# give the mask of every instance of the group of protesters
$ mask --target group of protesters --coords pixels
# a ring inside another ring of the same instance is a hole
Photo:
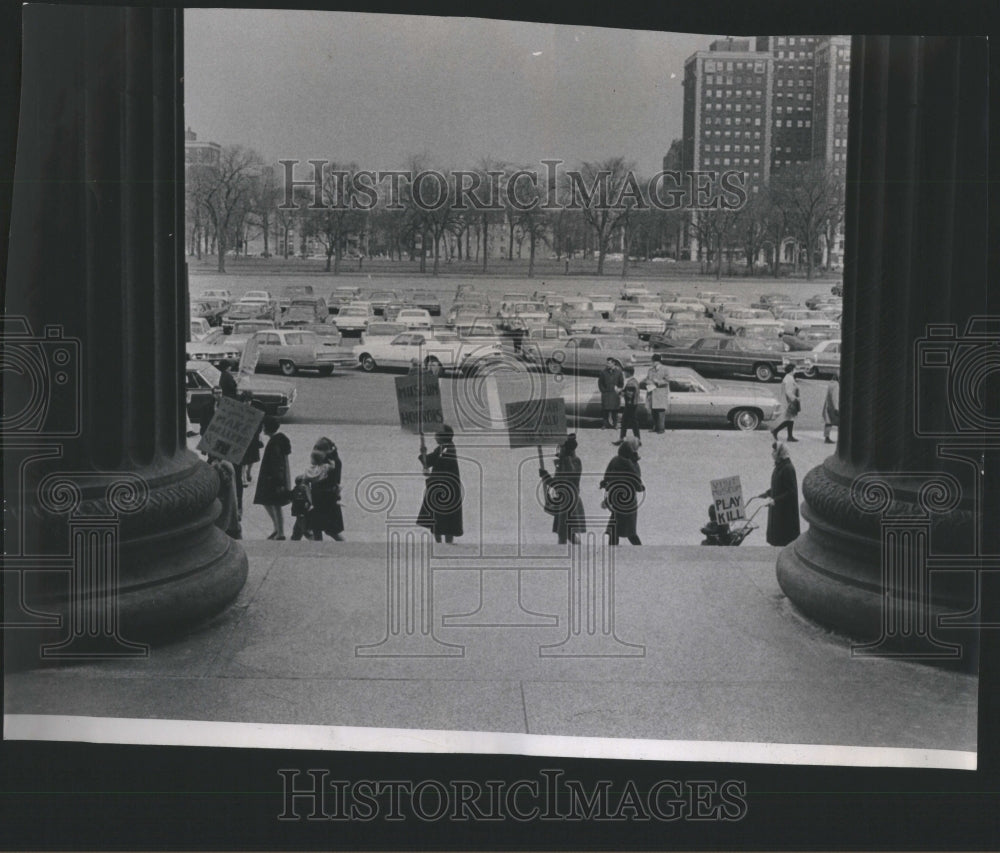
[[[637,378],[634,365],[630,363],[623,366],[615,359],[609,358],[598,377],[598,389],[601,395],[602,419],[602,429],[620,429],[618,440],[612,443],[621,446],[624,440],[629,429],[638,446],[642,444],[638,417],[640,391],[645,389],[647,393],[647,403],[651,412],[654,432],[662,435],[665,431],[666,412],[669,398],[668,368],[662,363],[660,354],[653,354],[652,364],[641,383]]]

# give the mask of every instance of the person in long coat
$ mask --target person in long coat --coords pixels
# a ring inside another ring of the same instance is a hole
[[[323,475],[314,479],[304,478],[310,482],[312,507],[306,517],[306,526],[314,540],[318,541],[322,540],[324,532],[337,541],[344,541],[343,532],[345,528],[341,504],[341,492],[342,462],[336,446],[332,440],[324,436],[314,444],[313,452],[322,456]]]
[[[264,419],[263,431],[269,438],[260,464],[254,500],[255,504],[263,505],[274,525],[274,531],[267,539],[285,540],[282,507],[290,502],[291,485],[288,459],[291,452],[290,440],[284,434],[278,431],[280,424],[276,418],[269,416]]]
[[[648,371],[643,383],[647,391],[647,399],[652,416],[654,431],[658,434],[663,434],[665,430],[666,411],[669,399],[669,377],[667,367],[663,365],[660,354],[656,353],[652,357],[652,365]]]
[[[822,412],[824,423],[824,442],[830,444],[834,443],[830,436],[833,426],[839,427],[839,405],[840,391],[838,374],[834,373],[828,385]]]
[[[642,482],[637,449],[638,442],[633,438],[629,438],[619,447],[617,455],[608,463],[600,488],[606,490],[605,503],[611,514],[609,520],[607,530],[610,545],[619,545],[619,537],[625,537],[633,546],[642,544],[637,532],[638,493],[646,490]]]
[[[577,443],[576,434],[570,434],[559,448],[555,464],[555,475],[550,475],[543,466],[539,468],[539,475],[552,494],[554,503],[561,509],[554,514],[552,530],[557,534],[559,544],[565,544],[569,541],[577,542],[581,531],[585,530],[585,514],[580,495],[580,484],[582,472],[582,462],[576,455]]]
[[[774,460],[770,489],[758,496],[770,499],[766,536],[767,543],[774,546],[784,546],[795,540],[800,534],[799,506],[797,478],[786,444],[782,442],[774,442],[772,450],[772,456]]]
[[[463,535],[462,488],[455,445],[453,441],[454,431],[450,426],[444,425],[434,437],[438,447],[430,453],[422,451],[418,458],[427,471],[424,496],[417,520],[418,525],[431,530],[437,543],[443,538],[446,543],[453,543],[454,537]]]
[[[601,394],[601,402],[603,419],[601,428],[615,428],[617,424],[617,414],[620,407],[620,393],[625,381],[623,372],[613,359],[608,359],[605,367],[598,376],[598,389]]]
[[[787,442],[798,442],[793,433],[794,421],[801,409],[800,389],[794,375],[794,365],[788,363],[785,375],[781,383],[785,409],[782,421],[770,431],[777,441],[778,433],[783,429],[787,429]]]

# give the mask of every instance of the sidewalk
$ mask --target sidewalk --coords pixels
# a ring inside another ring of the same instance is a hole
[[[639,531],[645,545],[698,545],[711,501],[710,480],[739,474],[745,501],[769,488],[772,467],[770,434],[763,428],[751,434],[723,429],[671,430],[663,435],[644,433],[640,464],[647,491],[639,515]],[[347,540],[361,542],[384,542],[386,515],[379,502],[387,495],[371,493],[377,482],[388,483],[394,498],[394,514],[416,516],[423,494],[418,438],[388,426],[333,426],[284,424],[282,430],[292,442],[291,477],[305,470],[313,443],[322,435],[334,439],[344,464],[342,487]],[[515,544],[519,529],[521,542],[535,544],[555,542],[550,520],[538,502],[538,459],[536,448],[509,449],[504,435],[456,436],[465,495],[463,543]],[[618,449],[610,443],[618,434],[610,430],[586,429],[578,431],[578,454],[583,464],[582,501],[594,529],[603,529],[608,514],[599,508],[603,493],[597,488],[606,466]],[[821,432],[797,432],[800,442],[789,445],[800,483],[805,474],[828,456],[834,447],[824,444]],[[273,529],[263,507],[253,505],[255,482],[244,493],[244,539],[265,539]],[[766,508],[753,521],[762,528],[751,533],[745,545],[765,545]],[[545,448],[546,467],[552,473],[554,448]],[[286,535],[290,534],[292,520],[286,507]]]

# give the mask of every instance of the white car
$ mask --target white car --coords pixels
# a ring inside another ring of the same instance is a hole
[[[785,364],[793,364],[796,372],[802,372],[806,377],[814,378],[839,372],[841,364],[841,352],[842,346],[840,340],[827,340],[819,343],[811,350],[785,354],[783,360]]]
[[[614,310],[616,306],[616,300],[611,294],[604,293],[590,295],[589,300],[593,306],[593,310],[602,314],[606,319]]]
[[[649,295],[649,291],[646,287],[639,285],[626,285],[621,288],[620,295],[621,299],[628,301],[635,301],[634,298],[641,295]]]
[[[335,324],[341,333],[345,335],[359,335],[363,333],[370,323],[376,319],[372,307],[369,303],[359,304],[354,303],[341,308],[340,312],[336,315]]]
[[[633,326],[641,337],[647,337],[652,334],[662,333],[666,327],[666,321],[655,311],[644,308],[622,308],[615,311],[611,319],[623,322]]]
[[[802,328],[807,328],[813,326],[827,326],[831,325],[831,319],[821,311],[813,311],[808,309],[794,308],[776,310],[776,318],[782,325],[786,334],[795,334]]]
[[[242,352],[242,346],[236,344],[230,340],[231,336],[227,336],[221,328],[215,328],[197,340],[193,340],[185,344],[186,356],[188,361],[205,361],[218,367],[223,364],[235,368],[239,363]]]
[[[498,315],[502,325],[508,328],[535,323],[543,323],[549,321],[550,313],[544,303],[529,301],[502,302]]]
[[[193,317],[190,320],[190,337],[191,341],[199,341],[207,334],[212,331],[212,327],[205,318]]]
[[[415,360],[436,375],[447,371],[468,371],[485,362],[504,360],[504,352],[497,341],[471,341],[452,336],[438,338],[426,332],[407,332],[389,340],[379,340],[358,344],[353,351],[357,362],[364,371],[371,372],[381,368],[409,368]]]
[[[711,291],[702,291],[697,294],[697,299],[703,303],[708,314],[713,315],[725,305],[733,305],[738,303],[738,298],[734,295]]]
[[[405,324],[407,328],[412,330],[425,329],[431,329],[433,325],[431,315],[427,310],[418,308],[403,308],[398,313],[394,319],[394,323]]]
[[[774,318],[770,311],[763,309],[756,309],[737,306],[725,306],[716,312],[714,317],[716,329],[733,334],[737,328],[755,325],[765,325],[771,328],[776,328]]]
[[[401,323],[395,322],[378,321],[370,323],[365,330],[361,333],[360,343],[364,343],[370,340],[390,340],[408,331],[407,327]]]
[[[678,296],[676,300],[679,304],[686,305],[690,308],[705,313],[707,309],[705,302],[696,297],[682,296]]]

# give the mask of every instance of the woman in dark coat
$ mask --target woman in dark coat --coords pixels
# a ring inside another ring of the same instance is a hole
[[[455,536],[463,536],[462,489],[456,451],[453,441],[454,431],[450,426],[444,425],[434,438],[439,447],[429,454],[422,450],[418,458],[427,471],[424,496],[417,520],[417,524],[432,531],[436,542],[440,542],[443,536],[445,543],[452,543]]]
[[[341,492],[342,463],[335,444],[329,438],[323,437],[314,444],[314,452],[322,453],[325,459],[325,472],[323,477],[311,481],[312,508],[308,514],[306,524],[314,540],[320,541],[324,532],[337,541],[343,541],[344,522],[340,499]]]
[[[539,474],[552,496],[552,500],[560,509],[554,514],[552,531],[557,534],[559,544],[565,544],[570,540],[577,542],[581,531],[585,530],[585,515],[580,495],[580,483],[582,471],[582,461],[576,456],[577,442],[575,434],[570,434],[559,448],[556,459],[554,476],[549,474],[544,467],[540,467]]]
[[[638,492],[645,491],[638,462],[637,440],[633,437],[628,439],[619,447],[618,452],[608,465],[600,487],[606,490],[605,502],[611,513],[607,529],[610,545],[618,545],[620,537],[624,536],[632,545],[642,545],[641,541],[637,533]]]
[[[254,503],[264,506],[274,526],[274,531],[268,539],[285,540],[282,507],[290,502],[291,485],[288,458],[291,452],[290,440],[282,433],[278,432],[279,423],[276,418],[269,416],[264,419],[263,430],[269,439],[260,464]]]
[[[799,505],[796,473],[790,458],[787,446],[782,442],[773,443],[772,455],[774,462],[770,489],[759,496],[771,499],[768,514],[766,537],[768,544],[775,546],[784,546],[796,539],[800,535]]]

